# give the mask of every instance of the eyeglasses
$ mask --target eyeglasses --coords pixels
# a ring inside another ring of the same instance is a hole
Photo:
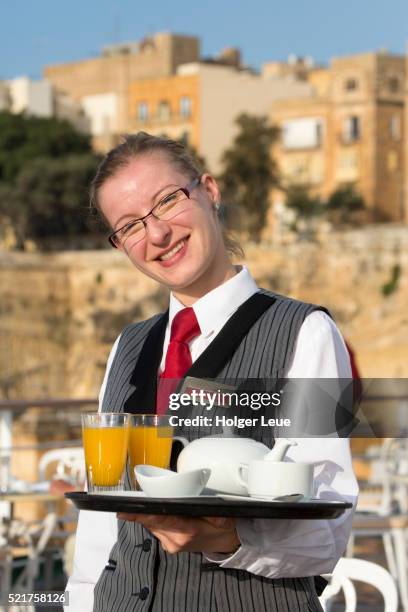
[[[188,207],[191,193],[200,183],[202,177],[197,177],[186,186],[168,194],[161,198],[159,202],[155,205],[148,214],[143,217],[132,220],[108,236],[111,245],[116,248],[124,247],[126,242],[131,239],[132,244],[139,242],[146,236],[146,219],[151,216],[159,220],[170,220],[183,211]]]

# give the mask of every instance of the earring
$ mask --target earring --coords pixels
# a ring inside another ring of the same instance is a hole
[[[218,212],[220,208],[221,204],[219,202],[215,202],[214,204],[216,212],[217,211]]]

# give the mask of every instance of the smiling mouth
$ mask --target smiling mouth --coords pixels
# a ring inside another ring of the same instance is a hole
[[[183,248],[187,240],[183,239],[182,239],[169,251],[166,253],[162,255],[157,258],[159,261],[166,261],[170,259],[178,252]]]

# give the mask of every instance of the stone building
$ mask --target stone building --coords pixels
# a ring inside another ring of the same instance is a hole
[[[407,47],[407,53],[406,58],[405,73],[407,76],[405,80],[405,110],[403,120],[403,125],[405,126],[404,135],[404,149],[403,153],[404,165],[404,178],[403,195],[403,199],[405,210],[405,221],[408,221],[408,140],[407,136],[408,122],[408,59],[408,44]]]
[[[91,123],[91,132],[94,138],[94,144],[97,149],[106,150],[116,143],[120,134],[129,130],[129,110],[128,97],[130,84],[139,79],[173,75],[179,65],[188,62],[197,61],[199,57],[199,40],[195,37],[165,33],[158,33],[139,42],[113,45],[104,48],[100,56],[75,62],[47,66],[44,70],[45,76],[59,89],[81,104]]]
[[[311,85],[313,92],[309,99],[292,97],[274,102],[269,113],[273,121],[281,128],[281,138],[273,152],[279,164],[284,185],[296,184],[304,186],[324,199],[339,186],[352,186],[363,196],[372,220],[408,221],[408,204],[405,183],[408,172],[404,169],[405,123],[404,118],[407,81],[406,76],[405,58],[381,51],[333,59],[328,68],[310,68],[304,72],[304,79]],[[275,192],[273,199],[275,203],[282,199],[282,193]]]
[[[67,95],[57,90],[48,79],[33,80],[26,76],[22,76],[6,81],[0,81],[0,111],[7,111],[14,114],[22,113],[28,116],[47,118],[55,117],[62,120],[67,120],[78,130],[84,132],[89,132],[90,126],[87,118],[81,106]]]
[[[199,38],[166,33],[159,33],[138,43],[115,45],[105,48],[100,57],[45,68],[44,74],[55,86],[81,105],[90,121],[94,144],[97,149],[105,151],[116,143],[123,132],[136,132],[142,129],[155,134],[163,134],[187,140],[205,157],[211,170],[217,173],[221,154],[230,144],[234,134],[234,119],[241,113],[267,114],[272,101],[282,97],[294,96],[300,98],[310,94],[310,87],[303,79],[284,74],[259,75],[241,63],[239,49],[227,48],[214,58],[201,58]]]
[[[210,170],[215,173],[220,172],[220,161],[222,154],[231,144],[236,131],[235,120],[239,114],[244,112],[257,115],[267,115],[272,102],[283,97],[296,96],[297,100],[310,96],[311,88],[306,82],[287,76],[275,76],[265,77],[240,66],[239,51],[235,52],[236,63],[226,61],[223,55],[215,61],[201,61],[180,66],[175,75],[134,81],[130,86],[129,101],[129,127],[131,132],[144,130],[157,135],[164,134],[177,139],[181,138],[193,145],[198,152],[204,157]],[[227,58],[232,56],[232,50],[228,50]]]

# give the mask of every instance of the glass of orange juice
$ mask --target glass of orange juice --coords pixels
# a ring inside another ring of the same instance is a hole
[[[123,490],[128,449],[130,416],[128,413],[89,413],[82,415],[82,430],[88,489],[88,493],[102,493]]]
[[[131,416],[130,423],[129,448],[129,463],[134,485],[136,486],[136,482],[134,472],[134,466],[141,464],[152,465],[163,468],[169,468],[173,436],[173,428],[170,424],[168,415],[141,414]]]

